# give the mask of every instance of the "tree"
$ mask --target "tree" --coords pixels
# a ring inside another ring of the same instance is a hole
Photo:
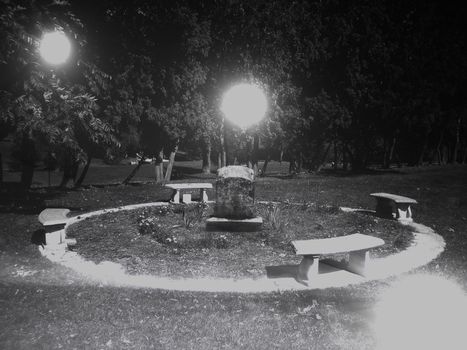
[[[78,56],[73,59],[70,65],[78,64],[71,73],[65,68],[57,68],[52,72],[49,67],[42,62],[37,52],[38,36],[49,28],[60,28],[76,36],[78,45],[85,45],[79,34],[81,23],[70,10],[67,3],[30,1],[20,5],[14,5],[7,2],[2,3],[6,10],[3,14],[0,32],[5,40],[2,40],[3,47],[0,68],[7,78],[1,88],[5,103],[2,115],[2,122],[8,122],[19,146],[18,155],[22,163],[22,182],[25,187],[30,187],[35,163],[40,155],[39,149],[47,149],[50,153],[54,149],[68,149],[70,154],[79,157],[87,143],[102,144],[104,138],[108,141],[112,140],[110,127],[102,120],[95,117],[95,98],[86,92],[89,85],[96,85],[102,75],[94,65],[81,63]]]

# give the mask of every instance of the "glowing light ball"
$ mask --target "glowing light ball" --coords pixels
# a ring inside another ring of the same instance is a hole
[[[226,118],[242,128],[246,128],[260,121],[265,115],[267,108],[267,100],[263,91],[255,85],[243,83],[234,86],[226,92],[223,98],[221,109]]]
[[[407,277],[396,283],[384,293],[375,311],[376,317],[374,325],[379,350],[400,349],[421,349],[425,350],[436,349],[465,349],[467,345],[467,337],[465,329],[467,322],[467,297],[460,287],[454,283],[442,278],[428,275],[414,275]]]
[[[58,32],[45,33],[41,41],[39,49],[40,53],[44,60],[53,65],[58,65],[64,63],[68,58],[70,54],[71,50],[71,46],[70,42],[64,33]]]

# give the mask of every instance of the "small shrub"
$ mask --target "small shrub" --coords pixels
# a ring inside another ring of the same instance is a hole
[[[185,228],[189,228],[191,227],[196,223],[198,223],[202,221],[204,215],[207,208],[207,204],[203,203],[198,203],[192,206],[183,206],[182,210],[182,214],[183,224]]]
[[[227,238],[225,235],[221,234],[220,236],[216,237],[213,241],[215,248],[220,249],[226,249],[229,247],[229,243]]]
[[[170,232],[167,227],[165,227],[161,224],[157,214],[152,213],[149,211],[145,210],[138,216],[137,220],[138,232],[142,235],[150,235],[153,239],[159,243],[164,244],[177,244],[177,239]],[[167,214],[165,212],[163,215]]]
[[[218,235],[219,234],[214,234],[207,232],[204,237],[194,240],[189,240],[189,247],[196,249],[210,249],[214,248],[219,249],[226,249],[230,247],[229,241],[226,235],[222,234]]]
[[[273,205],[268,207],[266,212],[265,215],[265,220],[270,226],[273,229],[281,231],[286,227],[288,223],[286,218],[282,213],[278,205]]]

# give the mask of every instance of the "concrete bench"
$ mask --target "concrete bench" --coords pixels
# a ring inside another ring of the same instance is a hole
[[[323,255],[328,255],[344,253],[349,253],[349,259],[348,263],[345,267],[346,270],[360,275],[365,276],[366,269],[369,261],[369,249],[384,245],[384,241],[379,238],[357,233],[345,236],[321,239],[301,240],[291,241],[297,255],[302,255],[303,257],[298,269],[297,279],[306,284],[314,277],[318,275],[319,258]]]
[[[174,184],[167,184],[164,186],[173,190],[174,190],[171,201],[174,203],[180,203],[180,192],[184,190],[193,190],[200,189],[200,198],[201,202],[208,202],[208,197],[206,191],[208,189],[212,189],[213,187],[211,183],[178,183]],[[191,203],[191,193],[184,193],[182,199],[183,203]]]
[[[392,218],[396,219],[400,221],[412,221],[412,212],[410,206],[412,204],[417,204],[416,200],[407,197],[386,193],[373,193],[369,196],[375,197],[377,201],[376,212],[377,215],[384,218]]]
[[[70,244],[71,245],[77,242],[73,239],[65,239],[65,232],[64,228],[69,219],[67,216],[70,211],[69,209],[55,208],[49,208],[42,211],[39,215],[39,222],[44,226],[46,233],[46,245],[58,245],[64,243]]]

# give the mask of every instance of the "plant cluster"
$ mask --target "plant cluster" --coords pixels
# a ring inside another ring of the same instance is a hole
[[[184,205],[181,209],[183,224],[184,227],[188,229],[192,227],[196,224],[201,222],[205,214],[208,207],[206,203],[197,203],[193,205]]]
[[[170,232],[169,227],[163,225],[160,218],[168,213],[169,209],[165,207],[159,207],[154,210],[150,210],[146,209],[142,211],[142,213],[138,215],[137,220],[138,232],[142,235],[150,235],[153,239],[159,243],[164,244],[177,244],[177,238]]]
[[[281,232],[285,229],[289,222],[287,216],[283,213],[280,205],[276,203],[270,203],[265,208],[261,210],[263,216],[265,220],[265,225],[270,228]]]
[[[194,244],[193,240],[188,238],[181,241],[177,238],[176,229],[182,227],[190,231],[195,225],[200,223],[205,215],[208,208],[207,204],[203,203],[197,203],[189,205],[179,205],[168,207],[164,206],[153,208],[149,208],[142,210],[137,219],[138,232],[142,235],[150,235],[156,241],[162,244],[175,245],[179,246],[184,245],[192,247]],[[200,248],[216,246],[226,246],[221,237],[220,240],[214,239],[214,245],[207,241],[212,239],[203,239],[195,246]],[[172,216],[172,222],[162,219],[166,216]],[[173,224],[180,222],[181,217],[181,224]]]

